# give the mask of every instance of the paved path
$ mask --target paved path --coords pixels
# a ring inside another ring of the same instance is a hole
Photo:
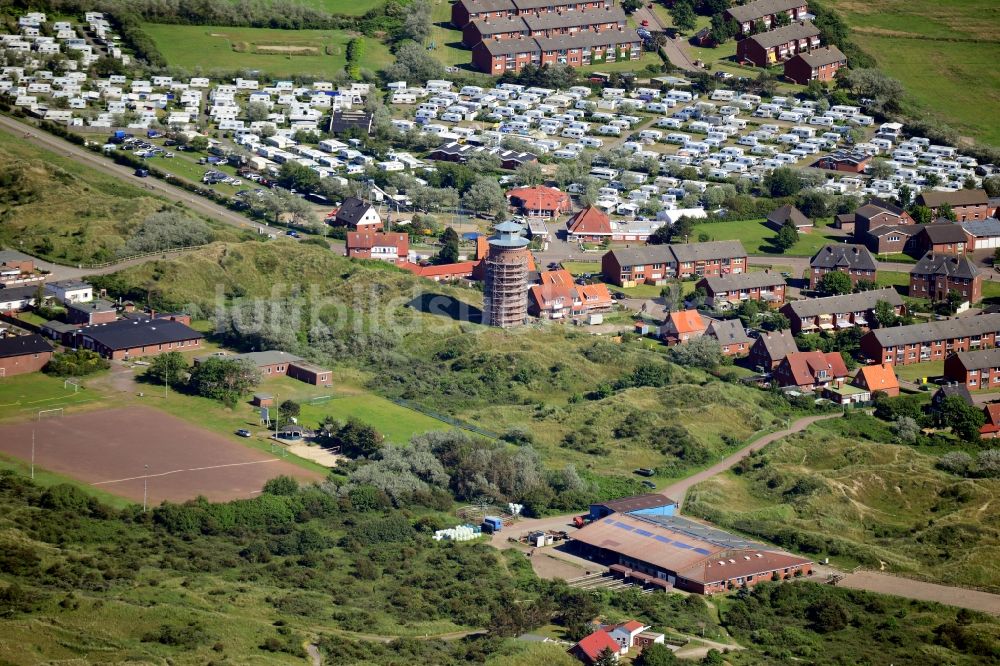
[[[964,588],[947,586],[909,579],[874,571],[860,571],[856,573],[847,574],[838,586],[906,597],[912,599],[931,601],[988,613],[1000,616],[1000,595]]]
[[[703,70],[694,64],[683,47],[683,38],[679,37],[672,39],[667,39],[662,48],[664,53],[672,64],[677,67],[690,72],[699,72]]]

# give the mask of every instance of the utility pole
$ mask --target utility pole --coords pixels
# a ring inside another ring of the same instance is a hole
[[[35,431],[33,428],[32,432],[31,453],[30,474],[31,480],[35,480],[35,474],[34,470],[35,464]]]
[[[146,513],[147,509],[148,489],[148,470],[149,466],[147,463],[144,467],[144,475],[143,479],[144,483],[143,504],[143,513]]]

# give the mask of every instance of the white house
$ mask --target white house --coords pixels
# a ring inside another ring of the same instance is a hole
[[[89,302],[93,300],[93,286],[87,283],[77,280],[65,280],[65,281],[49,283],[45,284],[44,290],[47,295],[51,295],[64,304],[73,303]]]

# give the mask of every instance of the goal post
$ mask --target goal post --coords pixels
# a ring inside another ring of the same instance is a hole
[[[64,391],[72,387],[74,393],[77,393],[81,387],[78,380],[70,379],[64,379]]]
[[[37,421],[45,420],[55,418],[59,418],[63,416],[63,408],[51,408],[53,409],[39,410],[37,414]]]

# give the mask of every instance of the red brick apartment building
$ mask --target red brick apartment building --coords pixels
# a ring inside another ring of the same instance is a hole
[[[358,231],[360,232],[348,232],[346,240],[346,256],[353,258],[376,259],[398,264],[406,263],[409,254],[408,233]]]
[[[911,216],[901,208],[884,201],[873,200],[855,210],[855,221],[854,236],[856,240],[865,244],[873,253],[902,253],[908,246],[912,238],[919,230]]]
[[[784,303],[786,283],[780,274],[767,271],[758,271],[702,278],[696,286],[704,288],[707,294],[706,304],[711,307],[722,310],[737,307],[744,301],[758,301],[777,307]]]
[[[576,285],[569,271],[567,270],[545,271],[540,274],[540,284],[531,286],[529,290],[528,311],[534,316],[555,319],[608,312],[613,308],[613,301],[606,285],[602,284]]]
[[[832,272],[842,272],[850,277],[852,286],[856,287],[859,280],[868,280],[875,283],[877,276],[877,262],[865,246],[854,244],[827,244],[810,260],[810,288],[815,290],[825,274]]]
[[[807,14],[807,3],[802,0],[757,0],[744,4],[731,7],[724,14],[739,24],[741,34],[750,35],[753,31],[755,23],[760,20],[769,31],[775,25],[779,14],[784,14],[792,22],[804,19]]]
[[[565,64],[575,67],[632,60],[638,60],[641,54],[641,41],[635,33],[622,30],[611,30],[598,33],[587,31],[553,37],[531,37],[503,40],[488,40],[480,42],[472,49],[472,64],[481,71],[497,76],[509,71],[518,72],[526,65]]]
[[[798,54],[818,48],[821,43],[819,30],[809,21],[788,25],[741,40],[737,45],[737,59],[741,62],[750,62],[761,67],[767,67],[787,60]]]
[[[585,31],[601,32],[611,30],[623,30],[626,26],[626,15],[619,7],[608,6],[596,9],[567,12],[558,11],[553,13],[531,13],[514,16],[474,20],[463,27],[463,44],[471,48],[483,41],[513,39],[525,37],[551,37],[574,34]]]
[[[40,335],[34,334],[23,336],[13,336],[0,339],[0,378],[36,372],[42,369],[51,358],[54,348]]]
[[[606,281],[627,288],[641,283],[660,284],[669,279],[697,276],[714,276],[744,273],[747,266],[747,254],[740,241],[715,241],[680,245],[656,245],[634,248],[615,249],[602,256],[602,273]]]
[[[993,349],[970,352],[956,352],[944,360],[944,374],[945,378],[966,386],[970,391],[995,389],[1000,391],[1000,349]]]
[[[774,372],[774,378],[781,387],[794,387],[804,391],[811,391],[841,384],[847,376],[848,372],[843,358],[839,352],[805,351],[799,351],[790,354],[780,361]]]
[[[188,351],[200,348],[204,336],[181,322],[171,319],[122,319],[114,322],[85,327],[75,331],[74,342],[76,347],[96,351],[103,357],[115,360],[120,360],[144,356],[149,356],[171,351]]]
[[[946,301],[950,291],[955,291],[970,303],[976,303],[982,300],[982,288],[983,274],[968,257],[949,254],[928,253],[911,269],[908,295],[912,297],[927,298],[933,301]]]
[[[805,85],[814,80],[824,82],[833,81],[839,69],[847,65],[847,58],[836,46],[828,46],[824,48],[817,48],[805,53],[799,53],[785,62],[784,67],[784,75],[786,79],[801,85]]]
[[[611,3],[600,0],[459,0],[452,5],[451,14],[451,23],[461,30],[471,21],[487,19],[492,19],[538,13],[558,13],[567,14],[578,11],[595,10],[611,6]]]
[[[959,255],[964,255],[968,249],[968,238],[964,228],[959,224],[954,224],[944,218],[940,218],[933,223],[920,226],[919,232],[913,237],[913,248],[918,256],[928,253]]]
[[[924,191],[917,196],[916,203],[930,208],[935,218],[939,213],[939,208],[945,204],[950,205],[957,221],[961,222],[987,219],[990,215],[989,206],[989,198],[984,189],[964,189],[956,191],[940,191],[936,190]]]
[[[940,361],[957,352],[976,351],[995,347],[1000,330],[1000,313],[958,318],[913,325],[884,328],[871,331],[862,338],[860,346],[865,356],[873,362],[897,365],[906,365],[929,361]]]
[[[819,298],[806,299],[789,302],[779,310],[789,319],[793,334],[841,330],[846,328],[857,327],[864,329],[870,328],[874,321],[874,311],[879,301],[890,303],[897,315],[905,314],[905,306],[901,297],[893,288],[884,288],[856,293]]]

